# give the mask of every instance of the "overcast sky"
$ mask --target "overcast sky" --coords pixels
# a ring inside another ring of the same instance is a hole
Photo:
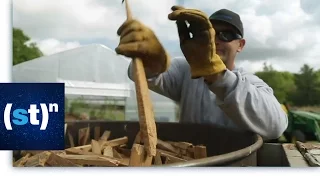
[[[237,57],[237,65],[245,67],[249,71],[253,72],[261,70],[264,62],[271,64],[278,70],[294,72],[299,72],[300,67],[305,63],[309,64],[316,69],[320,69],[320,63],[318,56],[320,56],[320,3],[314,0],[204,0],[129,0],[133,16],[152,28],[171,56],[178,56],[182,55],[180,50],[176,26],[174,22],[168,20],[167,15],[171,12],[170,7],[178,4],[190,8],[196,8],[205,12],[209,15],[222,8],[229,9],[237,13],[241,16],[244,26],[244,33],[246,41],[246,45],[244,49]],[[13,26],[22,29],[32,40],[36,42],[42,51],[47,55],[89,44],[96,43],[105,45],[113,49],[118,45],[119,38],[116,34],[116,30],[126,20],[125,8],[119,0],[13,0]]]

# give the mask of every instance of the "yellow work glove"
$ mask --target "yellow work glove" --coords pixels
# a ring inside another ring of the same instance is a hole
[[[180,40],[180,46],[183,53],[190,66],[191,72],[191,76],[193,79],[198,78],[204,76],[213,75],[221,72],[225,70],[226,66],[220,58],[216,53],[215,40],[215,31],[212,26],[209,19],[206,14],[198,10],[192,9],[186,9],[180,6],[173,6],[172,9],[174,11],[167,16],[171,20],[176,21],[179,36]],[[186,21],[191,25],[188,28]],[[192,37],[190,37],[190,33],[192,33]]]
[[[120,54],[132,58],[137,57],[142,59],[145,68],[147,68],[152,71],[153,74],[161,73],[167,70],[170,62],[170,58],[152,30],[136,20],[127,20],[118,29],[117,33],[120,37],[120,41],[118,46],[115,50],[117,54]]]

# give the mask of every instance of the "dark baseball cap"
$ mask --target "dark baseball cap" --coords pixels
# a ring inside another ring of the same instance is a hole
[[[214,21],[218,21],[227,23],[235,27],[239,32],[242,37],[243,37],[244,33],[243,26],[240,16],[236,13],[226,9],[221,9],[212,14],[209,18],[211,22]]]

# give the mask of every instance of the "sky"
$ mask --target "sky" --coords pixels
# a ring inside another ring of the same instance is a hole
[[[298,73],[303,64],[307,64],[316,69],[320,69],[320,62],[318,58],[320,54],[320,3],[314,0],[203,0],[130,0],[129,3],[134,17],[152,29],[172,57],[182,56],[179,44],[177,29],[174,22],[167,19],[173,5],[181,5],[187,8],[199,9],[209,16],[214,12],[223,8],[231,10],[239,14],[244,26],[244,36],[246,44],[243,50],[236,56],[236,65],[242,67],[251,72],[261,71],[264,63],[271,65],[277,70]],[[112,49],[118,46],[119,40],[116,31],[126,19],[125,6],[118,0],[14,0],[12,6],[12,27],[20,28],[30,37],[32,42],[36,42],[41,51],[46,55],[52,54],[90,44],[102,44]]]

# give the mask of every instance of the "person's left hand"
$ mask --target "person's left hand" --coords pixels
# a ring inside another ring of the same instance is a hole
[[[218,74],[226,69],[225,65],[221,59],[216,53],[215,38],[215,31],[212,26],[209,19],[206,14],[198,10],[194,9],[186,9],[180,6],[173,6],[172,9],[174,11],[167,16],[171,20],[176,21],[179,36],[180,40],[180,45],[181,49],[189,64],[191,69],[191,77],[196,78]],[[187,27],[186,21],[191,25]],[[193,35],[190,38],[190,32]]]

